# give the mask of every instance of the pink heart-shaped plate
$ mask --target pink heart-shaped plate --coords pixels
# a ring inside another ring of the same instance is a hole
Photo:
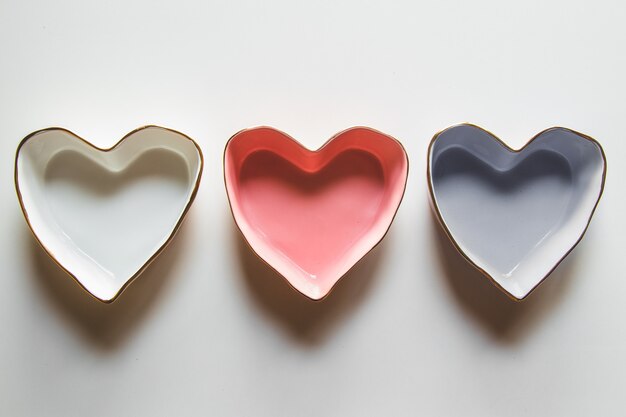
[[[259,256],[286,279],[297,290],[312,300],[319,300],[325,297],[343,275],[383,239],[395,215],[404,193],[408,171],[408,158],[402,145],[393,138],[370,128],[354,127],[337,134],[316,151],[308,150],[288,135],[270,127],[258,127],[237,132],[227,143],[224,155],[225,184],[233,216],[246,241]]]

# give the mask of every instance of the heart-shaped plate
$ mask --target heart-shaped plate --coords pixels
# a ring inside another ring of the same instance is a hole
[[[557,127],[548,129],[538,134],[519,150],[514,150],[489,132],[470,123],[451,127],[435,135],[429,146],[427,175],[432,205],[439,222],[458,251],[473,265],[515,300],[522,300],[546,278],[581,240],[588,226],[603,191],[606,173],[606,160],[601,145],[590,137],[566,128]]]
[[[295,289],[312,300],[319,300],[325,297],[344,274],[382,240],[390,226],[403,196],[408,172],[408,159],[402,145],[391,137],[369,128],[361,127],[351,128],[337,134],[316,151],[308,150],[288,135],[268,127],[259,127],[241,131],[233,136],[226,145],[224,156],[224,172],[226,189],[234,219],[244,238],[256,254],[285,278]]]
[[[19,201],[26,220],[36,239],[51,258],[87,291],[100,301],[111,302],[131,283],[166,246],[174,236],[193,201],[199,186],[203,165],[202,151],[193,140],[180,132],[156,126],[146,126],[131,132],[110,149],[100,149],[64,128],[49,128],[34,132],[22,141],[17,150],[15,166],[15,183]]]

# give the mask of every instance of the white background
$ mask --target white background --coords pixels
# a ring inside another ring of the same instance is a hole
[[[625,177],[626,9],[623,1],[428,2],[310,2],[14,1],[0,1],[0,289],[0,416],[365,416],[557,416],[626,416],[626,280],[624,276]],[[175,241],[114,305],[102,305],[90,298],[39,249],[27,228],[14,193],[13,162],[17,144],[28,132],[50,126],[63,126],[101,146],[110,146],[131,130],[146,123],[176,128],[197,140],[204,150],[206,168],[198,197]],[[294,292],[245,248],[231,218],[223,185],[221,157],[226,140],[239,129],[261,124],[276,126],[314,149],[336,132],[353,125],[369,125],[400,139],[407,148],[411,164],[407,193],[385,242],[360,262],[324,303],[312,304]],[[428,204],[425,171],[427,144],[435,132],[463,120],[478,123],[517,148],[542,129],[560,124],[590,135],[602,142],[609,162],[606,190],[586,237],[570,256],[527,301],[515,305],[467,265],[440,236]]]

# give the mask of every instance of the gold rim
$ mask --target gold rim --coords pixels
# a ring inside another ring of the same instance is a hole
[[[409,169],[409,159],[406,150],[400,141],[393,137],[378,130],[364,126],[354,126],[343,130],[333,135],[318,148],[314,150],[309,149],[300,142],[288,134],[278,129],[268,126],[264,125],[242,129],[232,135],[226,143],[223,154],[223,160],[224,184],[230,211],[238,231],[246,244],[254,255],[286,281],[291,289],[306,299],[313,302],[323,302],[333,291],[339,282],[351,271],[370,253],[381,243],[388,233],[400,207],[406,191]],[[406,173],[404,177],[404,184],[402,192],[396,208],[385,232],[379,240],[366,252],[344,273],[336,280],[328,292],[322,297],[318,299],[312,298],[295,288],[289,280],[261,256],[256,251],[252,246],[243,232],[233,211],[231,198],[226,181],[226,172],[225,167],[227,150],[231,142],[235,137],[244,132],[257,130],[260,129],[269,129],[282,135],[296,144],[310,152],[317,154],[321,153],[327,145],[338,137],[347,132],[357,129],[364,129],[379,134],[392,140],[398,145],[402,151],[406,165]]]
[[[18,145],[15,158],[14,171],[14,179],[16,191],[21,211],[32,234],[37,242],[41,247],[55,263],[78,283],[81,288],[96,300],[106,304],[110,304],[117,300],[118,298],[126,289],[156,258],[171,242],[179,229],[196,196],[200,183],[203,171],[204,163],[204,158],[200,147],[191,137],[177,130],[155,125],[145,125],[131,131],[122,137],[119,141],[109,148],[102,148],[95,145],[69,130],[61,127],[49,127],[35,131],[26,136]],[[195,180],[194,187],[188,201],[172,231],[166,240],[152,255],[120,288],[111,299],[107,300],[100,299],[89,291],[74,274],[61,264],[47,247],[43,243],[39,238],[31,225],[27,211],[24,205],[19,185],[18,170],[18,160],[21,148],[28,140],[41,133],[51,131],[62,131],[77,139],[92,148],[102,152],[111,152],[136,133],[149,128],[155,128],[165,130],[180,135],[191,142],[198,152],[200,160],[199,170]]]
[[[450,126],[436,133],[431,140],[428,147],[427,158],[427,179],[429,195],[431,203],[439,224],[443,229],[447,237],[456,249],[468,263],[489,279],[494,285],[514,301],[520,302],[526,299],[545,280],[572,251],[583,238],[587,230],[604,191],[607,169],[606,157],[603,149],[599,142],[593,138],[587,135],[565,127],[556,126],[545,129],[535,135],[521,147],[517,149],[511,147],[493,133],[477,125],[470,123],[462,123]],[[520,153],[541,136],[545,133],[552,130],[564,130],[572,133],[595,144],[598,148],[602,157],[603,167],[601,182],[601,187],[595,203],[591,211],[584,229],[576,241],[542,278],[521,298],[516,298],[506,290],[486,271],[476,263],[463,251],[458,243],[454,238],[444,221],[435,198],[432,185],[431,166],[431,157],[432,147],[441,134],[453,128],[467,126],[476,128],[486,133],[493,139],[511,153]]]

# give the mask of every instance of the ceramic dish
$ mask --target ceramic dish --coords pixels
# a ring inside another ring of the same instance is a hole
[[[157,126],[147,126],[131,132],[110,149],[100,149],[69,131],[61,128],[49,128],[32,133],[21,142],[17,150],[15,166],[15,184],[22,210],[29,226],[38,241],[48,254],[87,291],[103,302],[112,302],[123,290],[167,245],[179,227],[194,198],[199,185],[203,163],[201,151],[195,142],[181,133]]]
[[[581,239],[588,226],[603,190],[606,171],[605,156],[599,143],[587,136],[568,129],[559,127],[548,129],[538,134],[519,150],[511,149],[492,134],[474,125],[464,124],[448,128],[434,136],[428,154],[428,181],[431,199],[436,214],[445,231],[459,252],[471,263],[514,299],[522,300],[549,275]]]
[[[226,145],[224,156],[225,184],[235,222],[250,246],[259,256],[285,278],[297,290],[312,300],[323,299],[343,275],[384,237],[400,204],[404,192],[408,169],[408,160],[402,145],[391,137],[371,129],[362,127],[351,128],[336,135],[316,151],[309,150],[287,135],[267,126],[242,131],[233,136]]]

